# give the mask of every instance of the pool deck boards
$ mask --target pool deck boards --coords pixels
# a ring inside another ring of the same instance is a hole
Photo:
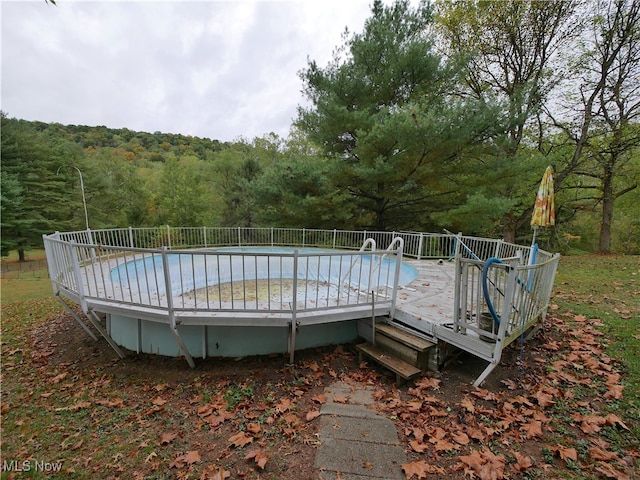
[[[454,262],[431,260],[408,260],[403,261],[418,269],[418,278],[406,286],[399,288],[396,303],[395,319],[431,336],[435,336],[434,331],[434,325],[453,324],[455,276],[455,266]]]

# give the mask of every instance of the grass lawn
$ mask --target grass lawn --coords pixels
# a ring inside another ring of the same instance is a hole
[[[7,271],[3,270],[0,286],[0,302],[3,304],[9,304],[26,300],[36,300],[45,298],[53,293],[46,266],[44,262],[46,258],[44,250],[32,250],[27,253],[27,261],[21,264],[18,263],[18,259],[17,252],[13,252],[7,257],[1,260],[4,268],[6,265]]]
[[[599,328],[605,335],[608,353],[624,365],[626,374],[625,385],[630,401],[635,403],[635,408],[640,409],[640,256],[574,256],[562,257],[555,283],[553,300],[558,306],[560,310],[583,316],[590,320],[602,324]]]

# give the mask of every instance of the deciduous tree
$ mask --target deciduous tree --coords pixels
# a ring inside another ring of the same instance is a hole
[[[528,223],[533,202],[531,194],[544,169],[544,163],[531,153],[537,142],[535,132],[542,107],[549,101],[549,95],[565,73],[563,56],[580,32],[580,23],[575,13],[579,3],[573,0],[510,0],[506,1],[460,0],[455,2],[438,1],[438,25],[445,50],[450,55],[466,54],[469,59],[465,76],[465,86],[460,93],[486,102],[498,100],[503,106],[499,120],[503,129],[502,135],[493,138],[476,158],[476,167],[471,169],[468,182],[475,185],[475,192],[469,196],[466,209],[481,215],[485,212],[473,209],[479,194],[505,208],[500,223],[505,240],[514,241],[518,228]],[[538,139],[543,134],[538,130]]]

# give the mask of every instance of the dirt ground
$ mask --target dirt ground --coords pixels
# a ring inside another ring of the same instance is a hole
[[[390,373],[374,365],[360,364],[353,344],[297,352],[295,365],[288,365],[288,354],[234,359],[199,359],[194,370],[184,360],[128,352],[126,359],[119,359],[104,340],[93,341],[68,314],[62,314],[31,333],[32,346],[31,361],[36,370],[29,382],[39,377],[54,389],[54,405],[94,409],[88,419],[77,428],[86,428],[88,436],[64,462],[69,473],[89,472],[97,478],[164,478],[309,480],[318,478],[320,473],[313,468],[318,430],[317,416],[325,387],[337,380],[374,386],[378,392],[381,412],[394,420],[409,462],[428,461],[431,474],[418,478],[482,478],[462,469],[458,456],[470,451],[471,444],[464,442],[426,453],[416,452],[416,432],[421,429],[429,435],[438,435],[436,428],[473,423],[469,416],[494,421],[487,409],[496,407],[495,398],[523,398],[544,372],[549,353],[545,346],[559,341],[560,331],[544,327],[522,350],[518,342],[506,350],[502,363],[487,379],[480,394],[470,385],[486,364],[469,355],[459,355],[440,372],[426,374],[422,379],[397,388]],[[538,476],[542,472],[561,472],[566,468],[563,459],[545,457],[540,437],[519,438],[519,452],[533,460],[533,467],[513,470],[503,478],[561,478],[554,474]],[[428,383],[432,387],[421,402],[422,416],[429,403],[433,424],[417,423],[411,402]],[[509,449],[510,437],[501,437],[493,433],[494,451]],[[91,441],[102,442],[103,458]],[[473,397],[473,410],[463,399]],[[11,364],[4,373],[11,376]]]

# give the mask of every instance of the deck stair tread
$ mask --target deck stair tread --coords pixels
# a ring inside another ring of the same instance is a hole
[[[376,332],[384,335],[397,341],[418,352],[423,352],[433,347],[435,344],[427,340],[414,335],[407,331],[386,323],[376,323]]]
[[[396,379],[397,383],[402,383],[401,379],[405,380],[409,380],[421,375],[422,371],[418,368],[405,361],[374,345],[368,343],[364,343],[356,346],[360,353],[360,355],[365,354],[373,359],[378,363],[382,365],[396,374]]]

